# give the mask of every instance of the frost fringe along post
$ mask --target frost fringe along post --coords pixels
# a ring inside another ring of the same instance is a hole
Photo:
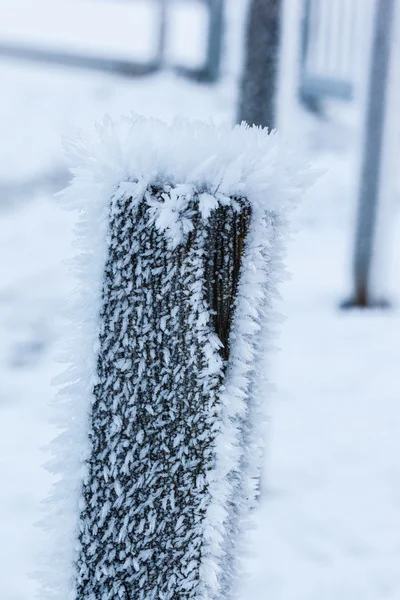
[[[116,123],[106,120],[91,136],[68,146],[75,178],[63,196],[68,205],[81,211],[78,235],[81,252],[75,263],[80,288],[72,313],[75,332],[67,358],[70,363],[57,403],[63,433],[52,443],[55,457],[50,468],[63,476],[55,485],[49,505],[53,513],[48,523],[56,537],[49,567],[43,575],[42,597],[60,600],[213,600],[230,598],[235,591],[249,507],[255,499],[254,482],[260,468],[268,386],[265,377],[264,354],[270,347],[275,316],[272,306],[283,273],[282,258],[287,230],[287,213],[310,182],[310,170],[283,145],[276,134],[243,125],[233,128],[177,121],[170,127],[158,121],[133,117]]]

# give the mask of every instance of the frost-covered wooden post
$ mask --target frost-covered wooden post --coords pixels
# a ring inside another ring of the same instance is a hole
[[[49,504],[55,509],[51,526],[57,535],[48,575],[44,578],[43,598],[83,600],[222,600],[235,588],[248,508],[255,502],[254,477],[259,471],[267,395],[264,358],[271,341],[274,318],[272,304],[282,272],[282,257],[287,226],[287,214],[308,180],[308,173],[277,139],[259,128],[231,128],[179,121],[169,127],[157,121],[136,118],[114,123],[107,121],[93,138],[72,145],[70,151],[80,165],[65,196],[68,203],[81,205],[81,223],[78,229],[82,252],[77,265],[80,299],[73,313],[75,335],[65,389],[60,399],[65,430],[55,444],[55,469],[62,474]]]

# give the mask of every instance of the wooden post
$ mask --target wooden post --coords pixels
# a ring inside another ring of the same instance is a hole
[[[236,595],[241,571],[240,563],[249,510],[255,504],[257,476],[261,470],[266,416],[265,355],[271,345],[277,288],[282,275],[288,211],[310,183],[311,173],[278,139],[259,129],[177,121],[170,127],[154,119],[126,118],[116,123],[108,119],[96,128],[96,134],[71,144],[70,157],[81,161],[74,180],[64,197],[67,204],[80,207],[79,238],[81,253],[75,268],[80,285],[71,328],[71,352],[65,387],[60,393],[59,422],[62,432],[52,446],[55,457],[50,469],[61,474],[53,489],[47,528],[54,533],[47,563],[41,574],[43,597],[56,598],[61,593],[80,600],[225,600]]]

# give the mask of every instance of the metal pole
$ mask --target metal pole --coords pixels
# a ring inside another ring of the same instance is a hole
[[[169,0],[159,0],[159,23],[158,40],[158,44],[156,62],[161,69],[165,61],[166,42],[167,36],[167,32],[168,4]]]
[[[214,0],[209,3],[209,8],[210,20],[207,47],[207,55],[206,64],[204,69],[205,75],[204,79],[210,82],[215,82],[219,79],[221,67],[223,43],[224,19],[224,0]]]
[[[238,116],[238,122],[245,121],[250,125],[255,125],[269,128],[270,130],[276,128],[276,96],[278,73],[278,62],[281,39],[281,23],[283,4],[283,0],[252,0],[249,7],[246,41],[246,55],[242,80]]]
[[[312,0],[305,0],[303,7],[301,39],[300,74],[299,96],[302,103],[310,112],[321,115],[322,111],[320,97],[309,90],[308,91],[305,85],[306,77],[306,67],[310,36],[310,26],[312,7]]]
[[[208,11],[209,17],[207,39],[207,47],[204,65],[197,69],[177,66],[176,71],[183,76],[201,83],[215,83],[220,79],[222,59],[225,28],[224,18],[225,12],[225,0],[204,0]]]
[[[113,72],[123,75],[130,76],[141,76],[153,74],[159,69],[158,63],[154,61],[148,63],[134,62],[128,59],[111,58],[98,56],[91,56],[84,54],[66,51],[53,51],[47,48],[37,48],[29,46],[8,44],[0,44],[0,57],[4,56],[8,59],[12,59],[46,63],[74,68],[79,68]]]
[[[385,127],[390,65],[393,46],[393,23],[395,15],[395,6],[396,0],[377,0],[376,13],[371,54],[371,63],[365,125],[365,146],[362,166],[354,259],[354,296],[349,304],[353,306],[365,307],[383,303],[383,299],[375,297],[372,291],[372,267],[375,248],[378,241],[376,234],[382,175],[385,139]]]

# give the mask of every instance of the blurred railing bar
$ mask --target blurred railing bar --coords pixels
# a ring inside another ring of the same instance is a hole
[[[130,77],[150,75],[161,69],[164,60],[167,30],[167,4],[169,0],[157,0],[159,8],[158,42],[156,55],[153,60],[146,62],[138,62],[128,59],[110,58],[66,51],[54,51],[50,49],[18,44],[0,43],[0,56],[4,56],[8,58],[53,64],[62,66],[94,70],[106,72],[112,72]]]
[[[46,171],[29,179],[21,181],[20,180],[5,182],[0,182],[0,212],[15,206],[16,202],[24,202],[27,198],[31,199],[33,195],[44,191],[54,193],[66,187],[71,177],[66,167],[60,166],[52,170]]]
[[[159,25],[158,32],[159,30],[158,38],[157,57],[156,61],[161,69],[164,66],[167,42],[167,33],[168,11],[168,0],[158,0],[159,8]]]
[[[351,28],[343,27],[341,20],[347,11],[353,16],[353,6],[349,6],[349,0],[345,5],[342,1],[304,0],[301,45],[301,58],[299,92],[300,99],[309,109],[320,113],[322,100],[327,97],[335,98],[350,102],[354,96],[354,83],[348,70],[352,65],[354,58],[350,51],[352,45]],[[347,62],[343,60],[343,46],[350,52],[347,58]]]
[[[384,290],[375,287],[382,284],[381,273],[384,269],[386,260],[386,244],[390,229],[387,211],[393,202],[397,163],[395,158],[398,145],[398,59],[399,51],[397,33],[400,23],[400,3],[396,0],[377,0],[371,53],[368,96],[365,114],[365,139],[361,175],[355,245],[353,262],[354,278],[354,295],[348,306],[366,307],[387,305],[387,300],[384,296]],[[390,76],[397,78],[391,82]]]
[[[190,79],[203,83],[214,83],[219,79],[221,71],[223,43],[224,37],[224,26],[225,0],[202,0],[208,6],[209,22],[207,40],[207,51],[204,65],[198,69],[192,69],[176,65],[174,70],[179,74],[183,75]]]
[[[44,62],[63,66],[113,72],[128,76],[142,76],[154,73],[160,68],[160,62],[158,58],[151,62],[145,63],[134,62],[129,60],[90,56],[85,54],[71,53],[67,51],[57,52],[47,49],[35,48],[28,46],[5,44],[0,44],[0,56],[4,56],[8,58],[38,62]]]
[[[132,77],[149,75],[163,68],[171,68],[179,74],[198,82],[207,83],[214,83],[219,79],[221,70],[224,29],[224,14],[225,0],[200,0],[206,5],[209,14],[206,57],[203,65],[199,68],[191,68],[178,65],[166,65],[165,60],[167,42],[169,7],[171,0],[157,0],[159,11],[156,57],[148,62],[138,62],[128,59],[111,58],[71,52],[67,50],[60,51],[28,45],[7,43],[0,43],[0,56],[20,60],[25,60],[78,68],[112,72]]]
[[[343,80],[320,76],[319,77],[306,75],[302,81],[302,86],[307,95],[322,97],[327,96],[334,97],[349,101],[353,99],[354,91],[353,86],[350,82]]]

